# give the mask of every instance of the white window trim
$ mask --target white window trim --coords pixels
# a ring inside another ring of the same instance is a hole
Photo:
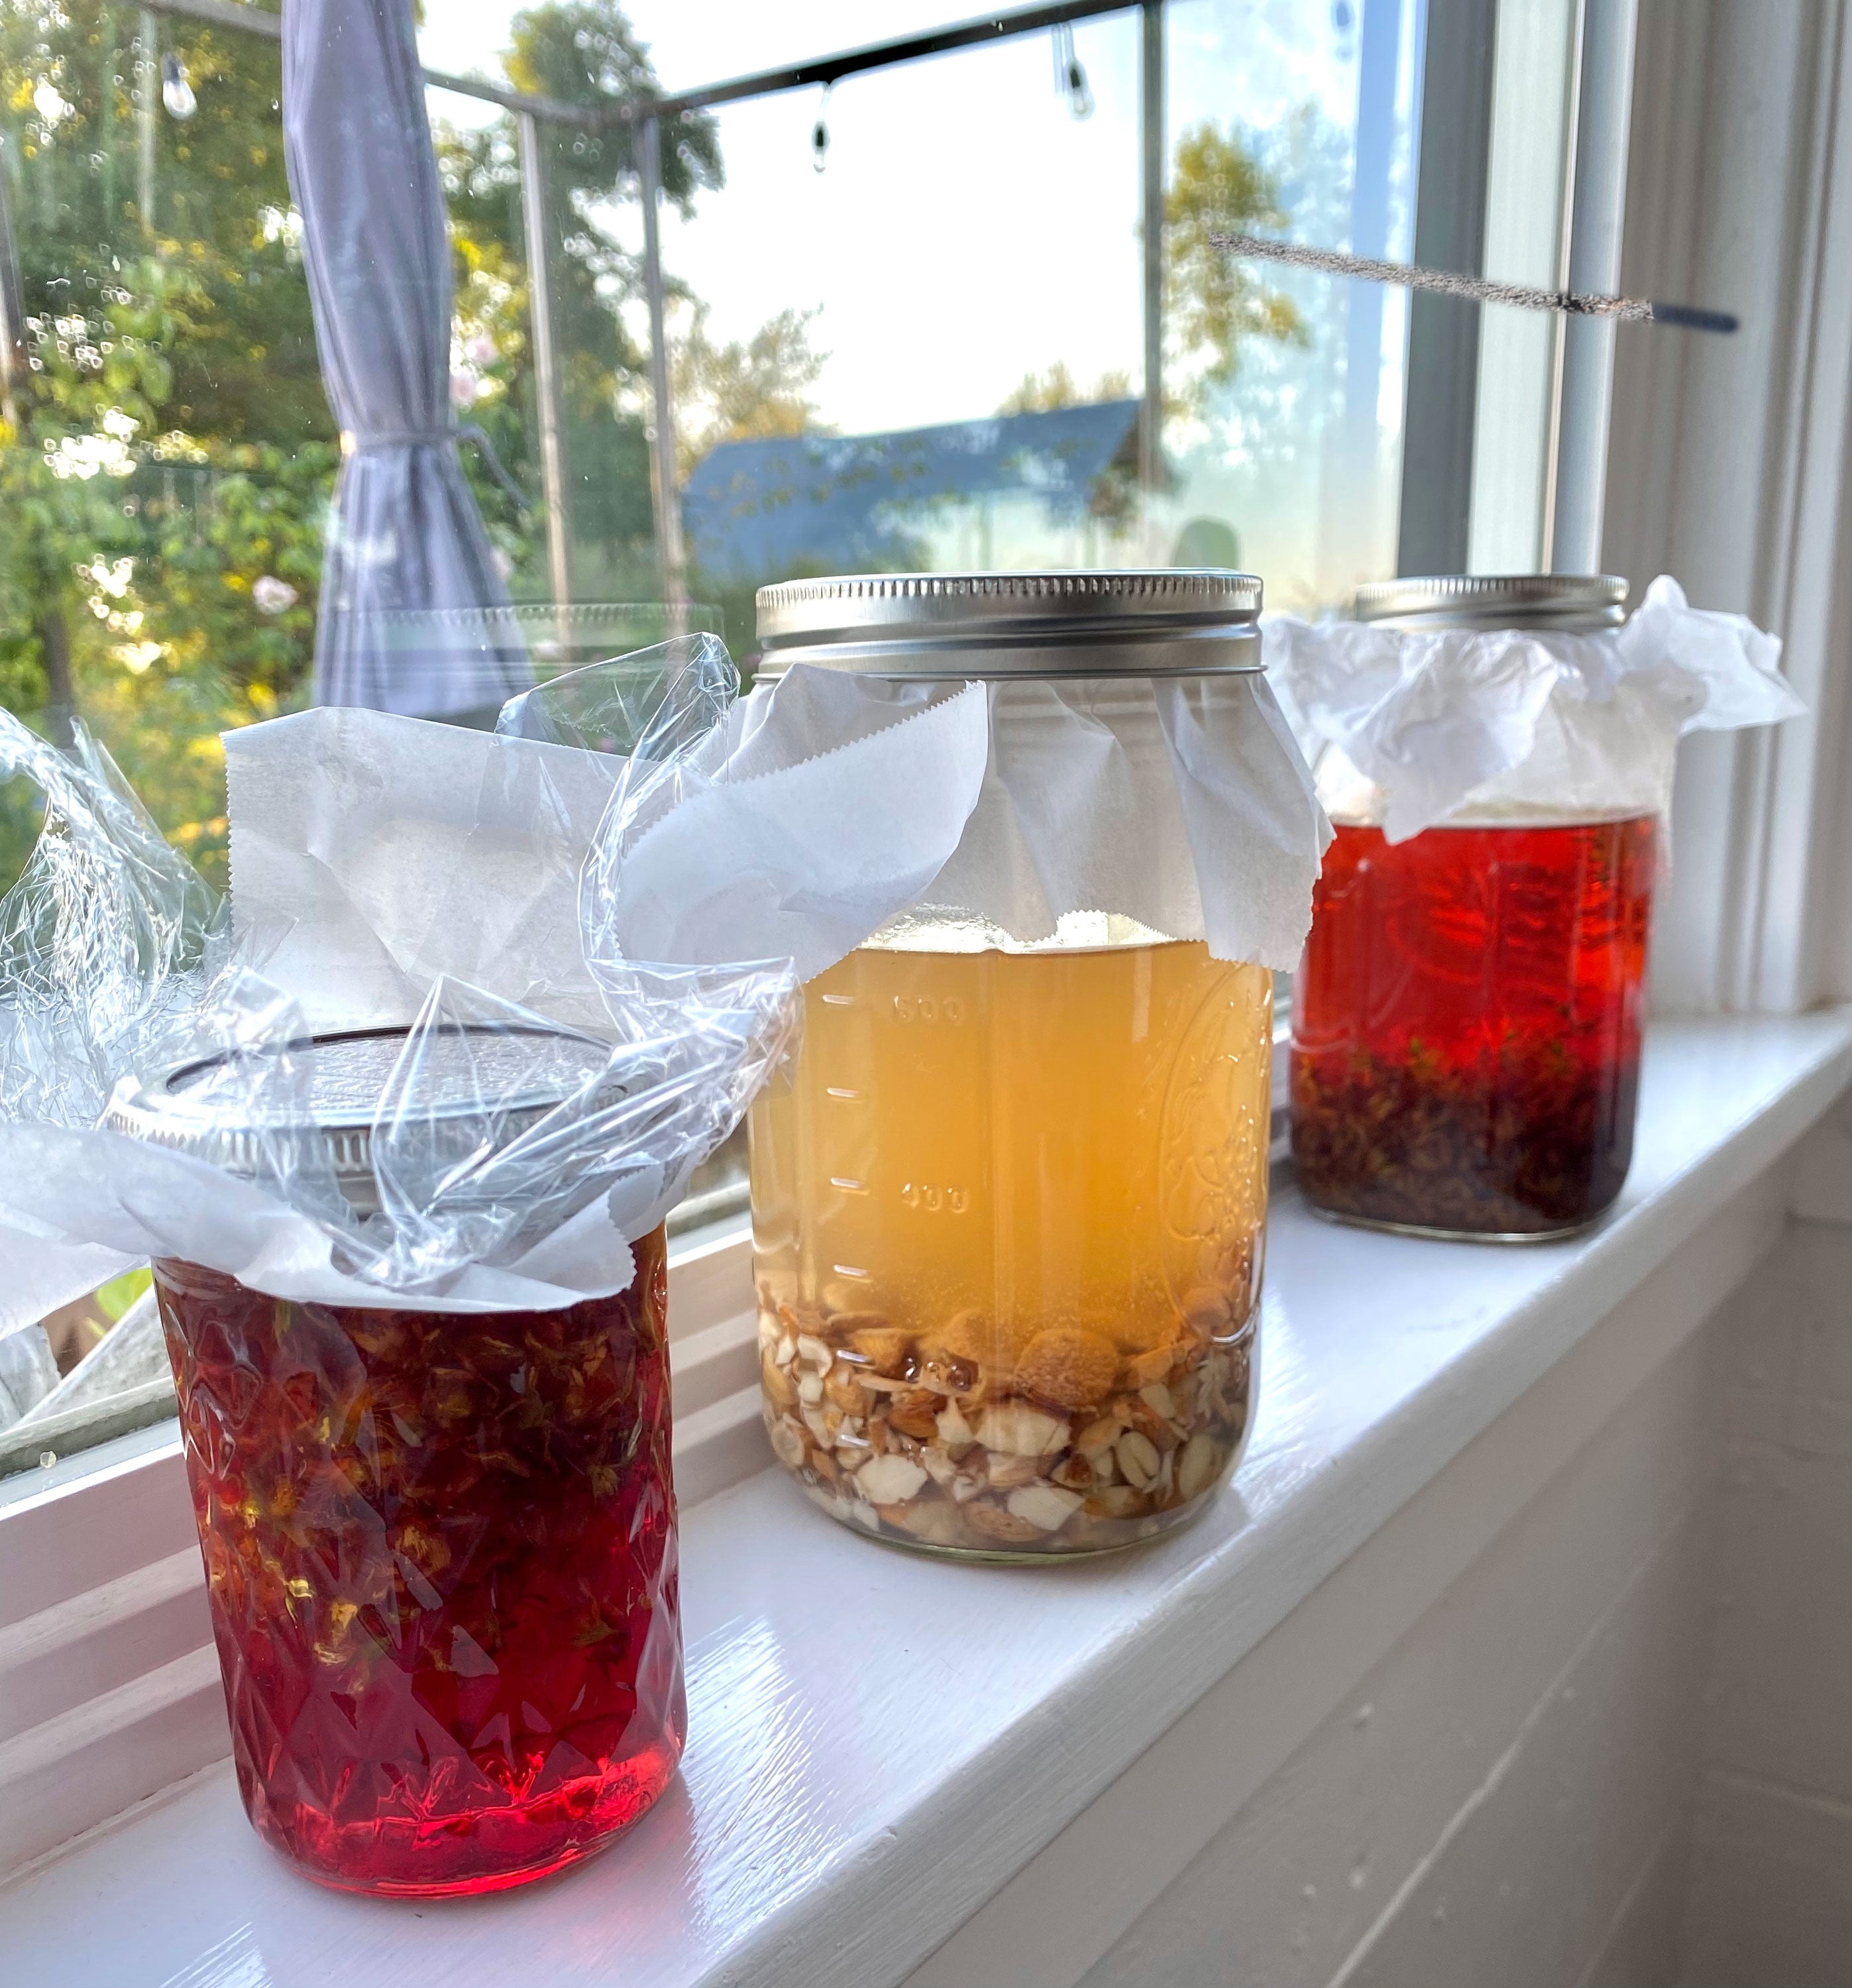
[[[1654,919],[1654,992],[1661,1009],[1792,1012],[1852,994],[1852,873],[1840,797],[1852,776],[1852,14],[1845,2],[1773,8],[1752,0],[1685,0],[1641,12],[1620,288],[1630,294],[1697,302],[1740,312],[1743,328],[1729,339],[1635,329],[1621,337],[1616,363],[1602,563],[1640,582],[1663,571],[1680,576],[1696,605],[1742,611],[1784,638],[1783,669],[1808,706],[1808,715],[1766,731],[1693,738],[1681,749],[1674,825],[1675,864]]]
[[[693,1740],[683,1784],[630,1841],[575,1877],[465,1916],[380,1911],[297,1881],[250,1835],[226,1767],[217,1764],[20,1876],[5,1896],[9,1957],[29,1976],[86,1984],[140,1977],[217,1979],[232,1958],[339,1952],[355,1988],[421,1979],[562,1978],[575,1966],[688,1986],[751,1979],[760,1988],[847,1988],[901,1978],[948,1936],[1492,1424],[1589,1344],[1577,1415],[1531,1415],[1546,1452],[1497,1460],[1486,1512],[1551,1475],[1619,1397],[1617,1363],[1664,1357],[1755,1263],[1781,1224],[1787,1155],[1852,1078],[1852,1009],[1798,1017],[1656,1023],[1649,1040],[1638,1161],[1615,1219],[1587,1237],[1539,1250],[1431,1244],[1325,1226],[1286,1189],[1271,1227],[1259,1430],[1236,1483],[1185,1533],[1089,1573],[951,1569],[878,1548],[815,1513],[775,1472],[691,1507],[682,1528]],[[1186,1777],[1041,1937],[1056,1946],[1036,1979],[1075,1979],[1080,1942],[1111,1938],[1239,1807],[1248,1783],[1221,1766]],[[1609,1337],[1607,1326],[1651,1284],[1653,1348]],[[1222,1736],[1248,1768],[1282,1736],[1242,1717]],[[1375,1660],[1356,1637],[1320,1646],[1329,1662]],[[725,1290],[723,1242],[698,1270]],[[1458,1570],[1452,1560],[1416,1570],[1429,1587]],[[1396,1633],[1372,1615],[1361,1641]],[[83,1902],[108,1897],[117,1910],[86,1915]],[[1458,1551],[1477,1552],[1494,1515]]]

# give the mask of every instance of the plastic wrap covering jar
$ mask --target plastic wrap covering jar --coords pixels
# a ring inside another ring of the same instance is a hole
[[[1601,1216],[1618,1196],[1631,1159],[1640,1057],[1643,979],[1658,831],[1654,811],[1637,803],[1611,811],[1465,805],[1444,821],[1395,844],[1350,796],[1335,754],[1319,762],[1320,792],[1337,830],[1314,894],[1313,921],[1292,1002],[1292,1141],[1299,1181],[1314,1209],[1354,1222],[1447,1237],[1526,1242],[1572,1233]],[[1404,579],[1360,590],[1355,618],[1408,631],[1452,628],[1579,634],[1620,625],[1627,583],[1612,576]]]
[[[302,1871],[340,1889],[411,1896],[490,1892],[542,1876],[596,1850],[648,1808],[674,1774],[684,1735],[662,1232],[635,1243],[636,1279],[622,1293],[550,1310],[444,1312],[384,1297],[380,1309],[277,1300],[194,1263],[157,1260],[154,1286],[177,1385],[179,1413],[243,1801],[259,1835]],[[404,1039],[400,1031],[318,1037],[307,1053],[302,1122],[235,1129],[216,1156],[235,1172],[238,1144],[275,1154],[279,1141],[324,1141],[340,1190],[363,1215],[377,1205],[368,1123]],[[115,1128],[171,1144],[188,1142],[188,1092],[211,1074],[196,1063],[112,1108]],[[605,1067],[607,1046],[561,1033],[549,1063],[567,1082]],[[542,1117],[557,1096],[542,1087],[504,1100],[510,1119]]]
[[[948,1554],[991,1560],[1039,1559],[1126,1546],[1185,1522],[1237,1461],[1250,1427],[1266,1191],[1272,975],[1102,911],[1069,914],[1046,943],[1021,944],[982,920],[919,908],[894,919],[806,986],[804,1046],[791,1084],[762,1093],[750,1117],[752,1192],[765,1415],[775,1452],[817,1504],[883,1539]],[[999,576],[934,595],[843,583],[795,583],[760,593],[761,677],[799,660],[898,680],[989,679],[993,730],[1037,722],[1030,685],[1082,681],[1090,715],[1137,752],[1134,679],[1258,670],[1259,583],[1241,575]]]

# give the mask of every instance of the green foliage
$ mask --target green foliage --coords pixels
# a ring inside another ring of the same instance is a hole
[[[323,387],[282,140],[278,45],[180,15],[155,17],[119,0],[0,0],[0,188],[17,247],[32,366],[0,430],[0,701],[31,718],[69,695],[168,833],[222,884],[226,837],[221,731],[301,705],[308,695],[326,513],[340,458]],[[576,591],[605,597],[655,588],[647,361],[622,313],[640,295],[640,269],[616,228],[613,204],[637,197],[636,127],[541,125],[549,265],[574,529]],[[469,446],[461,458],[519,598],[548,592],[522,185],[512,119],[478,130],[434,132],[451,217],[455,283],[454,372],[461,418],[480,426],[529,500],[512,500]],[[820,367],[804,313],[785,312],[744,342],[713,340],[698,300],[672,283],[690,455],[723,437],[796,432],[815,418],[809,392]],[[644,102],[658,91],[647,56],[615,0],[554,0],[515,15],[502,71],[515,87],[586,107]],[[687,115],[662,133],[663,190],[684,214],[724,177],[714,119]],[[0,791],[0,880],[18,868],[36,827],[31,796]],[[163,54],[183,63],[198,108],[177,120],[150,93]]]
[[[828,356],[815,351],[809,341],[809,327],[817,312],[787,309],[772,317],[747,340],[715,343],[708,331],[708,307],[695,300],[688,306],[687,330],[674,343],[671,391],[678,415],[677,438],[684,478],[711,448],[722,442],[821,431],[809,390],[820,377]]]
[[[1303,345],[1308,336],[1299,313],[1289,298],[1257,282],[1247,265],[1210,244],[1212,232],[1278,229],[1288,223],[1277,184],[1237,125],[1225,134],[1206,121],[1185,132],[1178,141],[1166,197],[1166,315],[1172,331],[1179,375],[1188,383],[1178,398],[1181,409],[1198,412],[1208,388],[1228,384],[1235,375],[1242,340],[1254,337]]]
[[[277,110],[279,54],[273,43],[176,20],[159,31],[185,65],[198,108],[184,123],[158,110],[144,127],[140,89],[157,52],[140,42],[137,14],[93,0],[17,0],[0,18],[0,181],[17,243],[30,368],[0,438],[0,691],[10,708],[31,714],[54,698],[58,648],[68,647],[75,701],[167,832],[222,881],[225,810],[218,731],[300,701],[309,667],[323,516],[336,459],[291,217]],[[15,806],[0,822],[4,860],[32,818]],[[253,610],[259,580],[275,612]]]
[[[1042,374],[1029,372],[996,410],[1002,415],[1056,411],[1077,405],[1094,404],[1132,397],[1133,390],[1130,374],[1118,370],[1101,374],[1090,392],[1083,391],[1065,361],[1056,360]]]

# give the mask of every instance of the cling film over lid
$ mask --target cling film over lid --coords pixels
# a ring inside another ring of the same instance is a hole
[[[338,1888],[404,1897],[478,1893],[541,1877],[597,1850],[648,1808],[672,1778],[684,1739],[663,1218],[796,1036],[795,979],[787,962],[664,967],[621,958],[576,884],[613,784],[613,762],[515,735],[487,738],[370,713],[317,712],[230,741],[236,919],[214,901],[86,739],[70,759],[5,718],[0,755],[46,796],[39,850],[0,911],[0,1231],[18,1324],[146,1256],[171,1364],[242,1797],[257,1834],[300,1871]],[[704,648],[674,645],[623,672],[633,708],[611,743],[640,747],[657,714],[731,669]]]
[[[784,963],[663,967],[620,957],[576,888],[611,779],[583,752],[359,712],[315,712],[231,738],[235,921],[157,832],[93,743],[68,758],[8,717],[0,729],[5,766],[39,784],[48,813],[38,850],[0,911],[7,939],[0,1014],[0,1219],[20,1267],[5,1324],[22,1325],[150,1256],[204,1264],[276,1297],[455,1311],[557,1306],[630,1284],[630,1242],[653,1230],[793,1039],[793,981]],[[630,666],[653,709],[696,663],[680,647]]]

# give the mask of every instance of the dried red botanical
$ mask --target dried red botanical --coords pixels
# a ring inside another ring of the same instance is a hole
[[[1609,823],[1545,827],[1436,828],[1394,847],[1374,827],[1340,827],[1315,894],[1313,924],[1293,996],[1293,1148],[1302,1188],[1316,1207],[1354,1218],[1468,1234],[1538,1235],[1576,1228],[1602,1212],[1619,1194],[1631,1158],[1638,1073],[1641,998],[1655,854],[1654,821],[1641,817]]]
[[[472,1315],[342,1307],[269,1299],[221,1274],[174,1260],[155,1264],[244,1800],[259,1834],[312,1876],[343,1888],[411,1895],[490,1891],[539,1876],[590,1852],[644,1811],[674,1774],[684,1734],[662,1231],[635,1245],[639,1272],[629,1291],[556,1310]]]

